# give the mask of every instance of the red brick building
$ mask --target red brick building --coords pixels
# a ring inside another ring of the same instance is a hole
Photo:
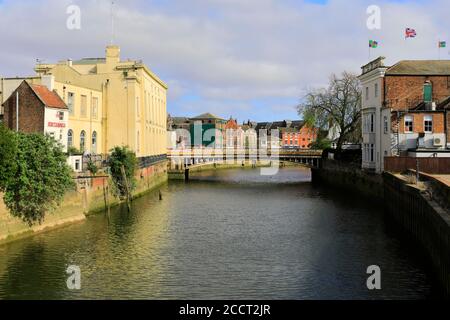
[[[64,101],[59,97],[57,93],[49,90],[46,86],[30,84],[24,80],[20,85],[4,103],[4,124],[12,130],[16,130],[27,133],[39,133],[48,134],[67,148],[67,140],[66,142],[68,123],[68,108]],[[19,102],[17,109],[17,97]]]
[[[319,132],[319,128],[312,128],[306,125],[301,121],[293,121],[290,126],[282,130],[281,144],[282,148],[288,148],[309,149],[312,143],[316,141]]]

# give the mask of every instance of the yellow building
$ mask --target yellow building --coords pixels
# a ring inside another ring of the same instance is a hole
[[[103,106],[102,92],[93,88],[83,87],[71,84],[56,81],[53,75],[44,75],[42,76],[37,76],[17,78],[5,78],[0,80],[1,95],[0,99],[2,104],[12,94],[24,79],[31,84],[39,84],[47,86],[48,90],[55,91],[65,102],[69,108],[69,117],[67,135],[66,140],[68,147],[72,147],[83,152],[86,151],[96,154],[106,153],[108,151],[102,146],[103,134],[102,118]]]
[[[168,86],[140,61],[120,61],[120,48],[116,46],[107,46],[105,58],[92,58],[75,61],[69,60],[53,64],[37,64],[35,70],[40,78],[50,82],[54,81],[54,87],[71,109],[71,115],[69,119],[69,126],[73,133],[73,144],[77,149],[82,142],[81,130],[85,131],[85,146],[87,151],[96,149],[98,153],[105,153],[115,146],[128,146],[140,157],[154,156],[166,154],[167,146],[166,138],[167,90]],[[94,132],[98,135],[94,147],[92,142]]]

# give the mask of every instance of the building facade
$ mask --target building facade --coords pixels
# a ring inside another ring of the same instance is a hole
[[[443,156],[450,155],[447,151],[448,147],[446,130],[446,113],[442,102],[447,101],[450,95],[450,61],[401,61],[390,67],[384,65],[384,57],[380,57],[362,67],[362,73],[359,77],[362,87],[362,111],[361,109],[363,142],[362,149],[362,168],[380,173],[384,170],[384,158],[388,156],[417,156],[424,155]]]
[[[22,83],[13,91],[8,99],[3,103],[4,113],[4,124],[12,130],[28,133],[38,133],[47,134],[61,144],[64,150],[67,151],[67,141],[66,139],[68,127],[68,107],[55,91],[50,91],[46,86],[42,85],[30,84],[26,81],[22,81]]]
[[[167,142],[166,124],[167,102],[167,85],[159,78],[144,64],[140,61],[130,60],[124,61],[120,60],[120,48],[116,46],[107,46],[105,58],[89,58],[76,61],[68,60],[53,64],[37,64],[35,68],[37,75],[42,77],[53,76],[58,94],[62,89],[62,94],[70,107],[74,122],[73,137],[73,145],[82,147],[83,129],[88,122],[90,129],[89,136],[85,130],[85,149],[106,153],[115,146],[127,146],[136,153],[137,157],[146,157],[157,156],[166,154]]]

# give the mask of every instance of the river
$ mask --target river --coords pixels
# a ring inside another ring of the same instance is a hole
[[[157,191],[135,200],[129,213],[125,206],[112,209],[110,215],[100,214],[88,217],[86,221],[17,241],[0,247],[0,299],[240,299],[419,299],[440,297],[440,293],[433,281],[420,250],[387,222],[380,207],[375,203],[361,199],[355,195],[311,185],[309,170],[300,168],[282,168],[276,176],[261,176],[259,169],[236,169],[198,173],[188,183],[172,181],[162,187],[163,201],[159,200]],[[68,290],[66,283],[67,277],[66,270],[69,265],[79,266],[81,271],[81,290]],[[366,268],[371,265],[378,265],[381,269],[381,290],[368,290]]]

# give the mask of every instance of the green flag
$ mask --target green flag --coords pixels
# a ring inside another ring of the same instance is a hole
[[[369,40],[369,47],[372,48],[377,48],[378,46],[378,42],[374,40]]]

